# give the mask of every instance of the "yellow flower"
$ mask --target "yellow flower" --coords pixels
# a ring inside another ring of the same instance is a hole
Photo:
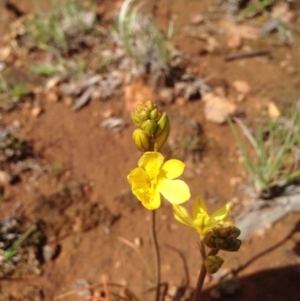
[[[189,188],[185,182],[181,180],[174,180],[183,173],[185,165],[181,161],[173,159],[169,160],[164,163],[164,158],[162,154],[158,152],[145,152],[138,162],[138,167],[131,171],[127,178],[132,187],[132,192],[142,203],[147,209],[151,210],[159,208],[161,203],[160,193],[172,204],[180,204],[186,201],[190,198],[190,193]]]
[[[218,224],[223,222],[229,216],[230,208],[228,204],[216,211],[210,216],[209,216],[207,211],[207,207],[203,199],[199,196],[198,196],[193,206],[193,217],[190,216],[188,212],[184,207],[177,205],[173,205],[173,210],[175,219],[183,224],[193,228],[202,236],[209,230]]]

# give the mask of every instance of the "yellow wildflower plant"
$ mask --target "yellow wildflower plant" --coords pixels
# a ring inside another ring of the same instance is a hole
[[[164,163],[164,158],[162,154],[158,152],[145,152],[138,162],[138,167],[133,169],[127,177],[128,181],[131,185],[132,193],[142,202],[143,206],[150,210],[159,208],[161,204],[161,193],[171,204],[180,204],[187,201],[190,197],[190,191],[188,186],[184,181],[177,179],[183,172],[185,167],[184,163],[179,160],[173,159],[169,160]]]
[[[203,199],[199,196],[198,196],[193,206],[193,211],[192,213],[193,217],[191,217],[187,210],[183,207],[178,205],[173,205],[173,211],[175,219],[181,223],[194,229],[202,236],[209,230],[216,226],[216,225],[224,222],[228,216],[230,211],[230,206],[227,204],[213,213],[210,217],[208,213],[207,207]]]

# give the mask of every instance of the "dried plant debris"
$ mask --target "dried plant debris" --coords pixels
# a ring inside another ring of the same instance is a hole
[[[92,202],[88,198],[84,191],[84,183],[75,181],[61,185],[58,191],[48,196],[40,196],[36,201],[36,205],[31,214],[33,220],[42,224],[48,236],[52,237],[62,235],[60,236],[67,235],[73,232],[84,232],[96,227],[101,224],[105,227],[104,231],[108,232],[111,226],[118,217],[110,212],[108,208],[101,204]]]
[[[76,99],[73,105],[72,109],[76,111],[81,108],[89,102],[89,100],[96,99],[106,99],[120,94],[121,90],[122,80],[122,75],[119,71],[115,71],[104,75],[96,74],[86,75],[82,78],[76,81],[72,81],[68,83],[63,84],[60,89],[62,94],[67,96],[71,96]]]
[[[45,238],[42,232],[37,225],[31,224],[31,225],[19,216],[13,214],[0,220],[0,278],[16,275],[32,274],[39,275],[41,272],[41,262],[38,258],[38,254],[41,246],[44,242]]]
[[[276,2],[273,0],[254,1],[250,0],[215,0],[216,4],[221,5],[221,7],[227,11],[230,15],[232,15],[240,13],[244,15],[251,16],[258,14],[256,13],[261,13],[264,9],[269,7]]]
[[[2,291],[0,286],[0,301],[40,301],[44,300],[44,295],[42,289],[37,286],[27,285],[22,285],[22,289],[17,289],[8,291]]]
[[[0,165],[2,165],[2,163],[9,162],[17,162],[32,156],[33,152],[31,146],[25,141],[16,137],[13,130],[9,127],[4,129],[0,129]]]
[[[13,83],[9,83],[7,79],[1,74],[1,69],[0,71],[0,108],[6,111],[9,111],[17,107],[20,102],[21,101],[27,97],[31,97],[32,93],[29,88],[27,84],[23,82]]]
[[[85,44],[86,40],[87,34],[94,29],[95,22],[97,17],[95,11],[92,7],[85,9],[80,0],[79,1],[66,0],[58,5],[58,1],[53,1],[53,7],[46,13],[39,13],[26,20],[25,29],[23,32],[23,40],[28,47],[38,47],[41,49],[55,48],[63,52],[68,52],[79,49],[81,44]]]
[[[101,99],[107,99],[121,95],[125,85],[142,78],[150,84],[152,89],[159,95],[166,95],[159,90],[166,88],[174,91],[169,99],[171,104],[178,96],[188,101],[198,99],[210,88],[205,83],[186,68],[186,61],[182,54],[175,50],[168,44],[172,35],[171,24],[168,33],[163,34],[156,22],[155,17],[147,11],[146,5],[139,6],[131,0],[126,0],[121,8],[118,20],[118,28],[105,29],[100,22],[95,22],[97,16],[93,7],[85,8],[77,1],[63,0],[61,6],[53,7],[48,13],[26,16],[11,28],[15,34],[10,37],[16,48],[10,46],[9,60],[12,55],[19,56],[18,49],[24,49],[24,54],[28,56],[29,69],[32,75],[38,78],[48,77],[48,82],[42,81],[40,85],[46,85],[46,89],[49,89],[49,78],[61,78],[53,84],[52,89],[57,101],[64,97],[69,99],[68,105],[75,111],[79,110],[92,100]],[[31,54],[35,57],[36,47],[44,55],[38,56],[40,61],[31,61]],[[26,92],[22,87],[14,87],[13,92],[22,95]],[[32,89],[31,97],[37,99],[40,95],[39,89]],[[88,59],[86,53],[87,48],[92,57]],[[10,97],[10,104],[16,104],[12,100],[16,98]],[[12,67],[8,65],[8,69]]]
[[[15,123],[6,127],[0,127],[0,184],[13,184],[18,182],[19,177],[19,173],[25,171],[32,169],[36,171],[41,171],[39,164],[27,161],[35,157],[35,154],[31,145],[27,141],[17,137],[18,125],[16,128]]]

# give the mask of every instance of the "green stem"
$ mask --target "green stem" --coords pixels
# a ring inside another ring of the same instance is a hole
[[[155,218],[155,210],[152,210],[151,214],[150,229],[150,236],[153,249],[154,258],[155,264],[155,276],[156,294],[155,301],[159,301],[160,297],[160,257],[158,244],[157,240],[155,223],[156,219]]]
[[[36,227],[32,226],[34,227],[29,228],[18,240],[14,242],[12,246],[4,252],[4,256],[6,260],[8,260],[12,257],[17,254],[18,249],[21,245],[36,229]]]
[[[205,253],[205,246],[203,241],[201,241],[200,244],[200,250],[202,258],[202,262],[200,271],[196,287],[194,292],[192,301],[199,301],[200,299],[201,294],[203,285],[207,271],[206,272],[206,268],[204,264],[204,259],[206,258]],[[211,255],[215,255],[217,254],[219,250],[217,249],[211,249],[209,253],[208,252],[208,256]]]

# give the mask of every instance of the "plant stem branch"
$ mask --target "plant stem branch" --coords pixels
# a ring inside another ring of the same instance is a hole
[[[200,301],[200,298],[204,281],[207,272],[205,267],[204,260],[206,258],[202,258],[202,262],[200,271],[196,287],[194,292],[192,301]],[[217,254],[219,250],[217,249],[211,249],[209,253],[208,252],[208,256],[211,255],[215,255]],[[205,252],[205,246],[203,241],[200,242],[201,255],[203,255],[202,251],[203,252]]]
[[[159,301],[160,297],[160,257],[158,244],[157,240],[155,223],[156,221],[155,210],[152,210],[151,213],[150,232],[150,236],[153,249],[154,258],[155,264],[155,276],[156,294],[155,301]]]

